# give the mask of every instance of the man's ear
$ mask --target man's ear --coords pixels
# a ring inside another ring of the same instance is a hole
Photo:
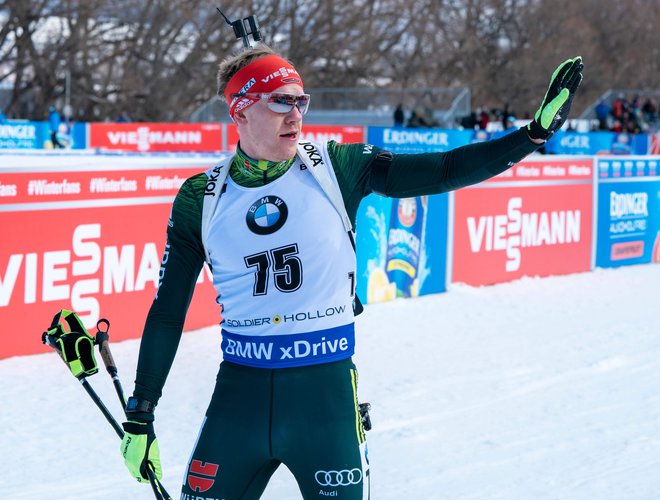
[[[236,124],[240,124],[238,123],[244,124],[247,122],[247,118],[242,110],[234,114],[233,119]]]

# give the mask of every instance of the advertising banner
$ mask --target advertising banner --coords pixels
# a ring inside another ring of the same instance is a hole
[[[660,155],[660,132],[656,133],[650,137],[650,141],[649,154],[656,155]]]
[[[312,125],[304,124],[302,130],[301,139],[318,143],[332,140],[338,143],[363,143],[365,140],[365,131],[363,126],[319,125]],[[223,146],[223,151],[235,151],[239,139],[237,129],[234,123],[226,123],[227,131],[227,143]]]
[[[660,262],[660,157],[633,157],[623,158],[596,158],[598,177],[597,247],[595,264],[599,267],[608,267],[655,262]]]
[[[93,328],[101,317],[111,322],[111,339],[118,340],[140,337],[148,310],[156,292],[165,245],[167,221],[173,199],[182,180],[210,167],[201,160],[182,162],[178,165],[155,166],[130,164],[127,158],[111,158],[117,167],[99,167],[92,164],[72,170],[29,166],[29,157],[22,157],[23,167],[0,169],[0,224],[4,235],[0,253],[0,321],[5,326],[0,333],[0,358],[47,351],[41,343],[40,334],[48,327],[53,316],[62,308],[77,311],[88,328]],[[214,305],[215,292],[207,276],[202,274],[187,318],[186,330],[218,323],[221,312]]]
[[[459,190],[455,194],[453,258],[452,282],[460,282],[475,286],[509,281],[524,276],[546,276],[588,271],[590,267],[592,234],[592,159],[576,159],[539,156],[524,160],[499,176],[480,184]]]
[[[453,130],[447,129],[415,128],[369,127],[367,141],[375,146],[397,153],[409,153],[442,152],[467,144],[476,140],[484,140],[474,136],[475,132],[471,130]]]
[[[358,271],[357,294],[364,303],[382,302],[397,297],[410,297],[446,291],[446,260],[448,196],[443,194],[416,198],[394,199],[371,195],[364,199],[358,211],[356,225],[357,267]]]
[[[222,126],[218,123],[89,123],[89,148],[107,151],[156,152],[205,152],[220,151],[222,144]]]
[[[448,224],[448,194],[405,199],[387,199],[372,194],[363,201],[358,214],[358,295],[370,303],[389,300],[395,297],[410,297],[446,291],[446,275]],[[397,153],[441,152],[464,144],[485,139],[477,136],[471,131],[417,128],[385,127],[368,127],[367,142],[376,146]]]
[[[87,123],[74,123],[70,131],[70,145],[71,149],[87,149],[87,135],[88,127]]]
[[[0,123],[0,149],[42,149],[46,140],[49,140],[48,124],[44,122],[22,122],[12,121],[10,122]]]
[[[649,147],[649,138],[647,134],[638,134],[618,133],[603,131],[578,133],[580,132],[557,131],[546,145],[546,152],[553,154],[588,155],[617,155],[646,154]]]

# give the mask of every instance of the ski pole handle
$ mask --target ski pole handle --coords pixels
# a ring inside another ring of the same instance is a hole
[[[121,383],[118,377],[118,370],[110,349],[109,342],[109,330],[110,324],[108,320],[102,317],[97,323],[96,328],[97,326],[96,342],[99,346],[99,351],[107,370],[111,377],[122,408],[125,413],[126,400]]]
[[[113,378],[117,373],[117,368],[109,347],[109,327],[110,325],[108,319],[102,318],[97,323],[97,327],[96,342],[99,346],[99,351],[108,372]]]

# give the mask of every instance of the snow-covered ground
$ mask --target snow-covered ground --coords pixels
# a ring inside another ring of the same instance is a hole
[[[530,279],[484,288],[453,286],[449,293],[368,306],[358,321],[357,365],[360,371],[360,396],[372,403],[373,430],[368,433],[373,499],[596,499],[660,499],[660,265],[647,265],[543,279]],[[0,361],[0,387],[3,400],[0,406],[0,499],[153,499],[149,486],[137,484],[126,472],[118,451],[119,440],[88,397],[54,353]],[[186,463],[211,392],[220,357],[217,326],[185,335],[158,409],[156,424],[164,470],[163,483],[176,499]],[[126,391],[131,392],[139,341],[114,342],[112,349]],[[269,500],[300,499],[292,474],[281,466],[262,498]],[[115,415],[120,416],[119,405],[109,377],[103,371],[89,380]]]

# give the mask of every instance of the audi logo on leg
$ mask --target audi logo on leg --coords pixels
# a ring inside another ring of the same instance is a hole
[[[327,486],[331,487],[355,485],[360,483],[362,479],[362,470],[355,468],[350,470],[332,471],[326,471],[320,470],[316,472],[315,477],[317,483],[322,486]]]

